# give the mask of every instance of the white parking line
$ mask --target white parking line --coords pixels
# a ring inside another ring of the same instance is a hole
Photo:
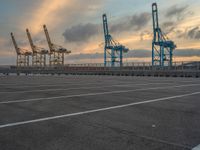
[[[83,81],[81,82],[76,83],[72,82],[67,82],[51,84],[42,84],[38,83],[34,84],[22,84],[24,83],[20,84],[0,84],[0,86],[7,86],[18,87],[22,88],[31,87],[39,87],[54,86],[62,86],[69,85],[71,86],[76,85],[80,85],[85,84],[83,85],[88,85],[99,84],[95,82],[85,83],[87,82]],[[195,83],[195,81],[176,81],[179,83]],[[165,83],[176,83],[175,81],[171,80],[165,80]],[[156,82],[162,82],[162,80],[154,80],[156,81],[151,81],[155,83]],[[119,84],[128,83],[128,82],[121,81],[123,82],[119,83]]]
[[[90,85],[99,84],[94,82],[89,83],[85,83],[85,82],[82,83],[82,82],[75,84],[73,83],[75,82],[71,82],[74,84],[69,83],[65,83],[55,84],[47,84],[33,85],[25,85],[13,86],[11,87],[24,88],[32,87],[30,88],[36,87],[34,88],[41,87],[45,87],[52,86],[50,87],[57,86],[67,86],[71,85],[69,86],[78,85],[84,85],[82,84],[87,85]]]
[[[168,145],[172,145],[177,147],[181,147],[185,149],[192,149],[192,147],[188,145],[185,145],[181,144],[168,141],[160,139],[154,138],[155,137],[150,137],[142,135],[136,135],[136,136],[147,139],[148,140],[155,141],[156,142],[163,143]]]
[[[50,87],[61,86],[59,87],[68,86],[85,85],[102,85],[102,82],[78,82],[80,83],[68,82],[69,83],[64,82],[64,83],[47,84],[41,84],[37,83],[39,84],[25,85],[11,85],[13,89],[13,87],[22,88],[30,88],[28,87],[32,88],[43,87],[47,87],[52,86]],[[117,84],[126,84],[129,82],[120,82]],[[110,84],[112,84],[111,81]],[[169,82],[164,82],[167,83]]]
[[[81,115],[94,113],[99,112],[111,110],[115,109],[124,108],[126,107],[138,105],[150,103],[161,101],[171,100],[172,99],[186,97],[195,95],[199,95],[200,93],[200,92],[193,92],[195,93],[190,93],[186,94],[173,96],[160,98],[156,99],[148,100],[140,102],[129,103],[127,104],[120,105],[109,107],[102,108],[98,109],[89,110],[80,112],[67,114],[54,116],[42,118],[32,120],[24,121],[19,122],[11,123],[0,125],[0,129],[8,127],[18,126],[20,125],[29,124],[33,123],[46,121],[69,117]]]
[[[39,83],[34,83],[28,84],[20,83],[12,84],[14,83],[9,83],[5,84],[7,83],[4,83],[0,84],[0,86],[33,86],[42,85]],[[60,85],[65,84],[70,84],[75,82],[63,82],[65,83],[61,82],[63,83],[57,83],[55,84],[59,85],[62,84]],[[52,83],[48,84],[41,84],[46,86],[51,85],[56,85]]]
[[[200,150],[200,143],[199,145],[193,148],[192,150]]]
[[[160,89],[177,88],[184,87],[195,86],[199,86],[200,84],[186,84],[188,85],[184,85],[170,86],[162,87],[146,88],[141,89],[127,90],[113,91],[107,92],[91,93],[82,94],[72,95],[60,96],[54,97],[40,98],[30,99],[20,100],[4,101],[0,102],[0,104],[7,104],[14,103],[31,102],[36,101],[49,100],[53,100],[65,98],[81,97],[90,96],[103,95],[110,94],[114,94],[125,93],[137,91],[153,90]]]
[[[0,94],[4,94],[5,92],[5,94],[10,93],[23,93],[36,92],[40,92],[55,91],[63,91],[72,90],[87,89],[103,88],[108,87],[131,87],[141,85],[153,85],[168,84],[173,84],[171,83],[148,83],[144,84],[118,84],[114,85],[102,86],[93,86],[89,87],[85,86],[87,87],[72,88],[65,88],[49,89],[37,90],[33,90],[17,91],[8,91],[0,92]]]
[[[27,84],[21,83],[1,83],[0,86],[9,86],[24,87],[31,87],[40,86],[44,86],[59,85],[72,84],[76,83],[80,85],[81,84],[86,83],[86,82],[82,80],[81,81],[75,80],[77,79],[73,79],[69,82],[70,81],[64,81],[60,83],[50,83],[46,84],[36,83],[31,83],[29,84],[25,83]],[[90,84],[96,83],[95,80],[89,80],[94,82],[90,82]],[[51,82],[50,80],[47,82]],[[28,82],[28,81],[29,80],[25,81]],[[110,81],[109,79],[108,81]],[[32,82],[34,82],[33,80]],[[125,83],[127,83],[126,81]]]
[[[94,81],[95,82],[88,82],[90,83],[83,81],[78,81],[74,80],[77,82],[67,82],[63,81],[62,83],[58,83],[44,84],[39,83],[31,84],[23,84],[25,83],[19,84],[0,84],[0,86],[5,86],[20,87],[20,88],[27,87],[38,87],[53,86],[58,86],[73,85],[80,85],[85,84],[83,85],[88,84],[98,84],[98,83]],[[126,82],[121,82],[124,83],[128,83]]]

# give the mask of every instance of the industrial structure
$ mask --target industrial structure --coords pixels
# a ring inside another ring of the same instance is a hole
[[[103,25],[105,42],[104,49],[104,63],[100,64],[72,64],[64,65],[64,55],[72,52],[64,48],[53,43],[50,38],[46,25],[43,26],[46,37],[50,51],[38,47],[34,45],[31,35],[28,29],[26,30],[27,34],[33,53],[30,52],[30,51],[19,48],[15,40],[13,33],[11,33],[12,40],[17,54],[17,65],[8,67],[0,67],[0,74],[2,73],[7,75],[15,73],[18,75],[21,74],[48,74],[55,75],[53,74],[78,75],[100,75],[133,76],[149,76],[182,77],[200,77],[200,62],[173,62],[173,51],[175,50],[176,46],[174,42],[168,39],[159,26],[157,3],[153,3],[152,6],[153,28],[152,55],[152,62],[147,63],[143,62],[141,63],[135,62],[127,63],[123,63],[123,54],[128,52],[130,50],[113,39],[109,32],[107,18],[106,14],[103,14]],[[44,57],[49,53],[49,65],[45,67],[46,57]],[[32,56],[32,66],[38,66],[40,67],[33,67],[29,66],[29,57]],[[45,66],[41,70],[41,66]]]
[[[27,36],[32,50],[32,54],[30,51],[19,48],[15,40],[13,33],[11,33],[12,40],[17,53],[17,67],[25,66],[29,66],[29,57],[32,56],[32,67],[46,67],[47,70],[50,65],[50,69],[55,66],[55,68],[65,68],[64,63],[65,58],[65,54],[71,53],[72,52],[63,47],[55,44],[52,42],[48,31],[46,25],[43,25],[43,29],[45,34],[49,49],[49,51],[43,48],[39,47],[34,44],[30,33],[28,29],[26,29]],[[175,50],[176,46],[174,42],[168,39],[166,35],[164,34],[159,26],[158,9],[156,3],[153,3],[152,6],[153,31],[152,52],[152,60],[151,64],[147,68],[144,64],[143,70],[153,70],[158,67],[159,69],[164,67],[168,69],[171,68],[172,70],[174,66],[173,59],[173,51]],[[104,44],[104,64],[103,69],[107,68],[112,67],[123,69],[127,67],[126,64],[123,64],[123,55],[130,50],[124,46],[117,41],[113,39],[112,35],[109,32],[108,22],[106,14],[102,14],[103,24],[103,28],[105,41]],[[133,65],[128,67],[130,70],[133,69],[138,68]],[[47,62],[46,56],[49,55],[49,63],[47,67],[46,60]],[[29,67],[28,69],[36,69],[38,68],[33,68]],[[186,66],[181,65],[183,69]],[[70,64],[66,66],[69,67],[70,69]],[[199,66],[195,67],[193,68],[199,68]]]
[[[159,26],[159,22],[158,13],[157,4],[155,3],[152,4],[152,8],[153,26],[153,33],[152,50],[152,66],[157,66],[161,67],[168,66],[172,66],[173,56],[173,51],[175,50],[176,46],[174,42],[168,39],[168,37],[164,34]]]
[[[17,54],[17,59],[16,66],[19,67],[26,67],[30,66],[29,61],[30,56],[32,56],[32,67],[44,67],[47,65],[46,62],[46,56],[49,55],[49,66],[64,66],[64,59],[65,54],[68,54],[72,52],[66,49],[61,46],[55,44],[51,42],[51,41],[46,25],[43,26],[43,27],[46,37],[50,51],[49,51],[46,49],[35,45],[33,41],[32,37],[28,29],[26,29],[26,31],[30,46],[32,50],[32,52],[29,51],[18,47],[17,43],[13,34],[14,33],[11,33],[11,37]]]
[[[16,63],[17,67],[25,67],[29,66],[29,58],[32,54],[31,52],[25,49],[19,48],[16,41],[14,36],[12,32],[11,35],[12,41],[16,51],[17,57]]]
[[[46,66],[46,55],[48,54],[48,50],[45,49],[37,46],[35,45],[34,44],[30,33],[28,29],[26,29],[27,36],[32,50],[32,66],[36,66],[41,67]]]
[[[110,67],[118,66],[122,66],[123,64],[123,53],[127,53],[129,50],[129,49],[122,45],[120,43],[113,39],[109,32],[107,18],[106,14],[103,14],[102,19],[103,17],[103,22],[104,36],[105,40],[104,53],[104,65],[107,66],[112,66]]]
[[[63,67],[64,63],[64,58],[65,54],[68,54],[72,52],[66,49],[61,46],[57,45],[53,43],[52,42],[47,29],[46,25],[43,25],[43,27],[46,37],[50,51],[49,54],[49,65],[52,66],[58,66],[62,65]]]

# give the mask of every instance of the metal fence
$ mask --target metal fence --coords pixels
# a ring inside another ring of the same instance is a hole
[[[169,69],[172,70],[200,70],[200,62],[191,62],[184,61],[180,62],[173,62],[172,66],[166,66],[162,67],[158,66],[152,66],[152,63],[150,62],[134,62],[124,63],[122,68],[126,69],[127,68],[131,69],[130,68],[134,70],[152,70],[150,69],[163,70]],[[64,66],[66,67],[104,67],[104,64],[102,63],[94,63],[92,64],[70,64]],[[114,68],[118,68],[121,66],[114,66],[116,67],[111,67]],[[108,66],[106,67],[110,67],[112,66]]]
[[[97,70],[100,68],[102,69],[102,68],[110,70],[110,69],[115,70],[119,69],[124,70],[200,70],[200,62],[174,62],[172,66],[166,66],[162,67],[158,66],[152,66],[151,62],[131,62],[129,63],[125,63],[124,62],[123,67],[117,66],[113,67],[109,66],[105,67],[103,63],[96,63],[78,64],[67,64],[63,66],[57,66],[35,67],[31,66],[27,67],[21,67],[19,68],[30,69],[36,69],[40,70],[44,69],[44,70],[60,68],[59,69],[65,68],[64,69],[70,68],[74,68],[78,69],[85,68],[91,69],[93,68]],[[0,70],[9,69],[13,69],[18,68],[15,66],[4,65],[0,66]]]

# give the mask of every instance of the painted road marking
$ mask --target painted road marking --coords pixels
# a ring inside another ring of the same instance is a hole
[[[13,87],[22,88],[30,88],[28,87],[32,88],[43,87],[47,87],[52,86],[50,87],[58,86],[62,86],[60,87],[67,86],[74,86],[78,85],[76,86],[81,85],[99,85],[97,84],[101,85],[103,83],[89,82],[91,83],[86,82],[88,83],[82,82],[81,82],[74,84],[74,82],[69,83],[71,84],[67,83],[63,83],[55,84],[44,84],[36,85],[38,84],[32,85],[20,85],[12,86],[13,89]],[[127,84],[127,82],[120,82],[117,84]],[[165,82],[168,83],[170,82]],[[111,84],[113,83],[108,83]]]
[[[17,86],[18,87],[22,86],[22,87],[26,86],[30,87],[28,86],[33,86],[42,85],[39,83],[34,83],[28,84],[20,83],[22,84],[18,83],[14,83],[16,84],[10,83],[5,84],[7,83],[2,83],[4,84],[0,84],[0,86]],[[57,85],[70,84],[75,82],[63,82],[65,83],[61,82],[63,83],[56,83]],[[42,84],[43,86],[56,85],[52,83],[50,84]]]
[[[136,86],[139,85],[152,85],[167,84],[173,84],[171,83],[148,83],[146,84],[120,84],[112,85],[104,86],[100,86],[96,87],[98,86],[87,87],[71,88],[64,88],[60,89],[62,88],[52,89],[48,89],[38,90],[34,90],[18,91],[10,91],[0,92],[0,94],[4,94],[5,92],[5,94],[10,93],[23,93],[36,92],[40,92],[55,91],[63,91],[72,90],[87,89],[101,88],[108,87],[132,87],[136,85]]]
[[[148,140],[155,141],[156,142],[163,143],[168,145],[172,145],[177,147],[181,147],[187,149],[192,149],[192,147],[188,145],[185,145],[181,144],[168,141],[160,139],[154,138],[155,137],[150,137],[142,135],[136,135],[136,136],[147,139]]]
[[[0,102],[0,104],[5,104],[16,103],[29,102],[38,101],[49,100],[53,100],[65,98],[81,97],[92,96],[100,95],[113,94],[125,93],[139,91],[154,90],[159,89],[176,88],[184,87],[195,86],[199,86],[200,84],[188,84],[186,85],[182,85],[172,86],[160,87],[148,88],[140,89],[128,90],[112,91],[108,92],[92,93],[81,94],[73,95],[59,96],[55,97],[39,98],[30,99],[20,100],[4,101]]]
[[[0,84],[1,87],[1,85],[3,86],[7,86],[18,87],[22,88],[27,87],[39,87],[54,86],[65,86],[66,84],[69,85],[81,85],[81,83],[85,85],[85,84],[88,85],[99,84],[94,82],[86,83],[83,81],[81,82],[80,82],[76,84],[73,83],[75,82],[70,82],[58,83],[52,84],[54,83],[50,84],[42,84],[38,83],[34,84],[24,84],[26,85],[18,84]],[[180,83],[194,83],[197,81],[180,81],[174,82],[176,81],[170,80],[165,80],[165,83],[170,83],[168,82],[173,83],[178,83],[176,82]],[[155,83],[156,82],[163,82],[160,80],[154,80],[156,81],[151,81]],[[126,82],[121,82],[123,83],[119,83],[119,84],[128,83]]]
[[[172,99],[186,97],[195,95],[199,95],[200,93],[200,92],[193,92],[195,93],[190,93],[186,94],[173,96],[160,98],[156,99],[148,100],[140,102],[129,103],[127,104],[120,105],[109,107],[108,107],[97,109],[90,110],[79,112],[67,114],[54,116],[42,118],[32,120],[17,122],[5,124],[0,125],[0,129],[10,127],[22,125],[34,123],[46,121],[53,120],[57,119],[70,117],[93,113],[105,111],[116,109],[123,108],[131,106],[139,105],[144,104],[156,102],[163,101],[171,100]]]
[[[200,150],[200,143],[199,145],[193,148],[192,150]]]
[[[82,84],[86,85],[90,85],[99,84],[94,82],[88,83],[86,83],[82,82],[84,83],[80,82],[82,83],[73,84],[69,83],[71,84],[67,83],[65,83],[61,84],[63,83],[59,84],[47,84],[33,85],[24,85],[20,86],[22,85],[16,86],[11,86],[14,87],[18,87],[23,88],[32,87],[30,88],[35,87],[42,87],[55,86],[64,86],[68,85],[66,86],[71,85],[69,86],[78,85],[82,85]],[[73,81],[72,83],[74,83]]]

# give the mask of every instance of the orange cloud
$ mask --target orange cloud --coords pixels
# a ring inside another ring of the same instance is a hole
[[[176,57],[175,55],[174,60],[174,62],[181,62],[194,61],[199,61],[200,59],[200,57],[196,56],[188,57]]]
[[[60,17],[55,15],[61,10],[65,8],[66,9],[70,7],[73,3],[71,0],[44,0],[41,5],[38,9],[34,10],[33,15],[33,16],[29,22],[23,26],[23,28],[30,27],[31,27],[31,31],[33,34],[37,34],[38,33],[42,30],[42,26],[43,24],[47,24],[54,27],[54,26],[58,25],[61,21],[61,18],[58,18]]]
[[[15,51],[11,51],[10,48],[9,48],[6,46],[4,46],[8,44],[8,43],[7,39],[0,37],[0,56],[10,56],[15,54]]]
[[[84,46],[83,46],[79,52],[80,54],[80,52],[83,53],[90,53],[103,52],[103,48],[104,49],[101,45],[100,47],[100,43],[97,42],[99,41],[95,42],[91,42]]]

